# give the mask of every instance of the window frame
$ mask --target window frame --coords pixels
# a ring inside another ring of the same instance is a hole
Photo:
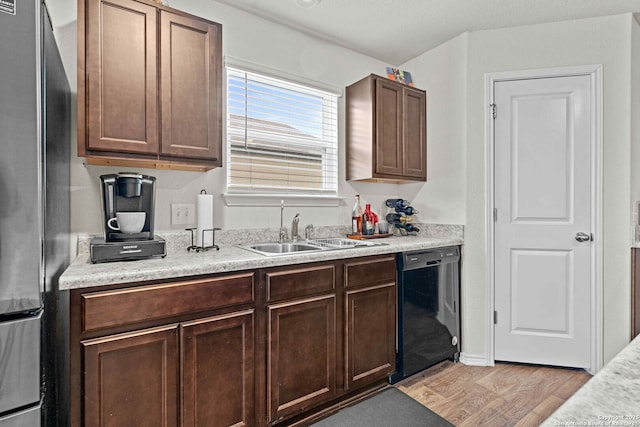
[[[225,57],[224,75],[225,81],[225,109],[229,109],[229,91],[228,84],[229,80],[228,69],[231,68],[235,70],[263,76],[268,79],[275,79],[291,85],[291,87],[302,86],[314,91],[322,92],[335,97],[334,124],[335,176],[335,188],[316,190],[293,189],[289,190],[274,187],[263,191],[253,188],[233,188],[230,184],[231,163],[230,158],[230,138],[227,127],[230,115],[229,111],[225,111],[225,158],[227,162],[225,177],[225,192],[223,196],[228,206],[272,206],[279,205],[281,200],[286,200],[289,204],[293,203],[299,206],[339,206],[344,199],[338,195],[340,184],[340,173],[339,168],[340,160],[339,137],[340,133],[339,128],[339,103],[343,90],[326,84],[309,80],[296,75],[262,66],[246,61]]]

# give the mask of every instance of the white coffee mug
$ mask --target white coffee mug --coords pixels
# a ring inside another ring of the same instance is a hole
[[[141,232],[145,224],[146,214],[145,212],[116,212],[116,217],[112,218],[107,221],[107,226],[114,231],[119,231],[126,234],[132,234]],[[114,225],[115,221],[118,223]]]

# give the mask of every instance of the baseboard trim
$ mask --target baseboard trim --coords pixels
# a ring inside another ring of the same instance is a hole
[[[460,362],[466,365],[477,366],[493,366],[496,364],[491,361],[488,361],[485,355],[480,355],[468,354],[461,351],[460,358]]]

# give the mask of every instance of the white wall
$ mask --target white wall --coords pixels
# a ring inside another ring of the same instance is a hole
[[[640,178],[629,160],[640,160],[640,149],[632,149],[630,141],[640,133],[630,113],[639,111],[640,59],[637,53],[640,43],[640,31],[630,15],[615,16],[497,30],[466,33],[402,65],[413,74],[417,86],[427,90],[428,180],[426,184],[389,185],[344,182],[344,100],[340,101],[340,194],[347,198],[340,208],[290,208],[289,216],[301,211],[301,224],[331,225],[348,223],[353,194],[358,193],[375,208],[389,195],[409,198],[420,211],[419,221],[465,224],[465,241],[463,271],[463,352],[474,355],[485,355],[485,295],[487,286],[485,282],[484,117],[484,74],[492,72],[589,64],[604,64],[604,360],[608,360],[629,341],[629,251],[631,215],[630,200],[640,200]],[[173,7],[223,23],[223,53],[342,88],[372,72],[383,74],[386,64],[343,48],[324,43],[283,27],[210,0],[171,0]],[[158,178],[157,229],[170,229],[169,206],[172,202],[193,202],[201,187],[216,195],[224,193],[224,168],[204,173],[142,170]],[[72,232],[101,232],[98,175],[120,169],[86,166],[73,154],[72,166]],[[75,19],[75,0],[47,0],[56,26],[56,16],[61,16],[56,32],[72,87],[75,88],[76,46]],[[217,197],[214,225],[226,228],[276,227],[278,223],[278,208],[229,208]],[[630,93],[632,83],[634,87],[633,103]]]
[[[212,0],[171,0],[171,7],[221,23],[223,27],[223,55],[255,63],[339,88],[343,88],[373,72],[384,75],[387,64],[347,49],[323,42]],[[157,177],[156,212],[156,230],[185,227],[170,225],[170,203],[195,203],[196,196],[202,188],[215,196],[214,225],[228,229],[243,228],[277,227],[279,223],[279,209],[275,207],[226,207],[221,195],[225,190],[225,168],[220,168],[204,173],[152,170],[138,170]],[[339,207],[289,207],[285,212],[287,223],[297,211],[301,213],[301,227],[311,222],[315,225],[349,224],[354,194],[361,194],[364,202],[370,202],[374,209],[380,206],[385,198],[399,196],[400,187],[396,185],[361,183],[349,183],[345,182],[344,143],[344,97],[339,102],[340,149],[339,178],[339,195],[345,198]],[[71,176],[72,233],[99,233],[101,229],[100,192],[98,182],[100,174],[118,172],[123,168],[86,166],[76,154],[76,126],[74,122],[73,129]],[[61,22],[55,30],[72,88],[75,93],[77,85],[75,74],[77,63],[76,53],[77,39],[76,2],[72,0],[47,0],[54,22]]]
[[[442,223],[465,224],[465,191],[466,159],[464,149],[466,137],[467,52],[467,34],[465,33],[402,65],[402,68],[411,72],[416,86],[427,91],[427,184],[407,184],[402,186],[401,193],[403,197],[411,201],[420,212],[420,221],[430,223]]]
[[[483,79],[486,73],[504,71],[590,64],[603,64],[604,93],[603,176],[604,231],[603,240],[604,264],[604,362],[609,361],[629,340],[629,277],[630,273],[629,252],[629,208],[630,165],[628,159],[630,151],[630,47],[631,14],[489,31],[469,33],[468,48],[466,179],[465,266],[463,273],[464,314],[466,318],[465,351],[472,354],[485,354],[485,321],[488,316],[485,303],[487,284],[485,280],[485,202],[484,123],[486,110]]]
[[[466,33],[402,65],[403,69],[411,71],[417,85],[426,89],[428,99],[429,185],[415,190],[414,204],[425,207],[426,217],[438,223],[442,217],[465,223],[465,239],[462,284],[462,349],[467,355],[483,357],[487,354],[485,328],[487,316],[486,299],[485,176],[485,121],[484,77],[485,73],[590,64],[603,64],[604,72],[604,196],[604,361],[610,360],[629,340],[629,295],[630,183],[635,181],[633,199],[640,200],[640,171],[636,173],[638,179],[632,179],[629,159],[631,135],[630,88],[632,75],[640,93],[640,55],[635,54],[636,67],[631,71],[631,36],[633,27],[635,53],[640,45],[640,30],[630,14],[607,17]],[[635,148],[635,161],[640,160],[640,148]],[[640,99],[635,98],[634,109],[639,110]],[[443,208],[456,213],[442,213]]]

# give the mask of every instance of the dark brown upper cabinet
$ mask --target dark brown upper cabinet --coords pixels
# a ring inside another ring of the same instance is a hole
[[[346,130],[347,180],[382,182],[401,182],[426,181],[426,92],[376,75],[370,75],[346,88]]]
[[[222,25],[143,0],[78,0],[78,155],[87,158],[88,163],[95,164],[193,170],[207,170],[221,165],[222,121]]]

